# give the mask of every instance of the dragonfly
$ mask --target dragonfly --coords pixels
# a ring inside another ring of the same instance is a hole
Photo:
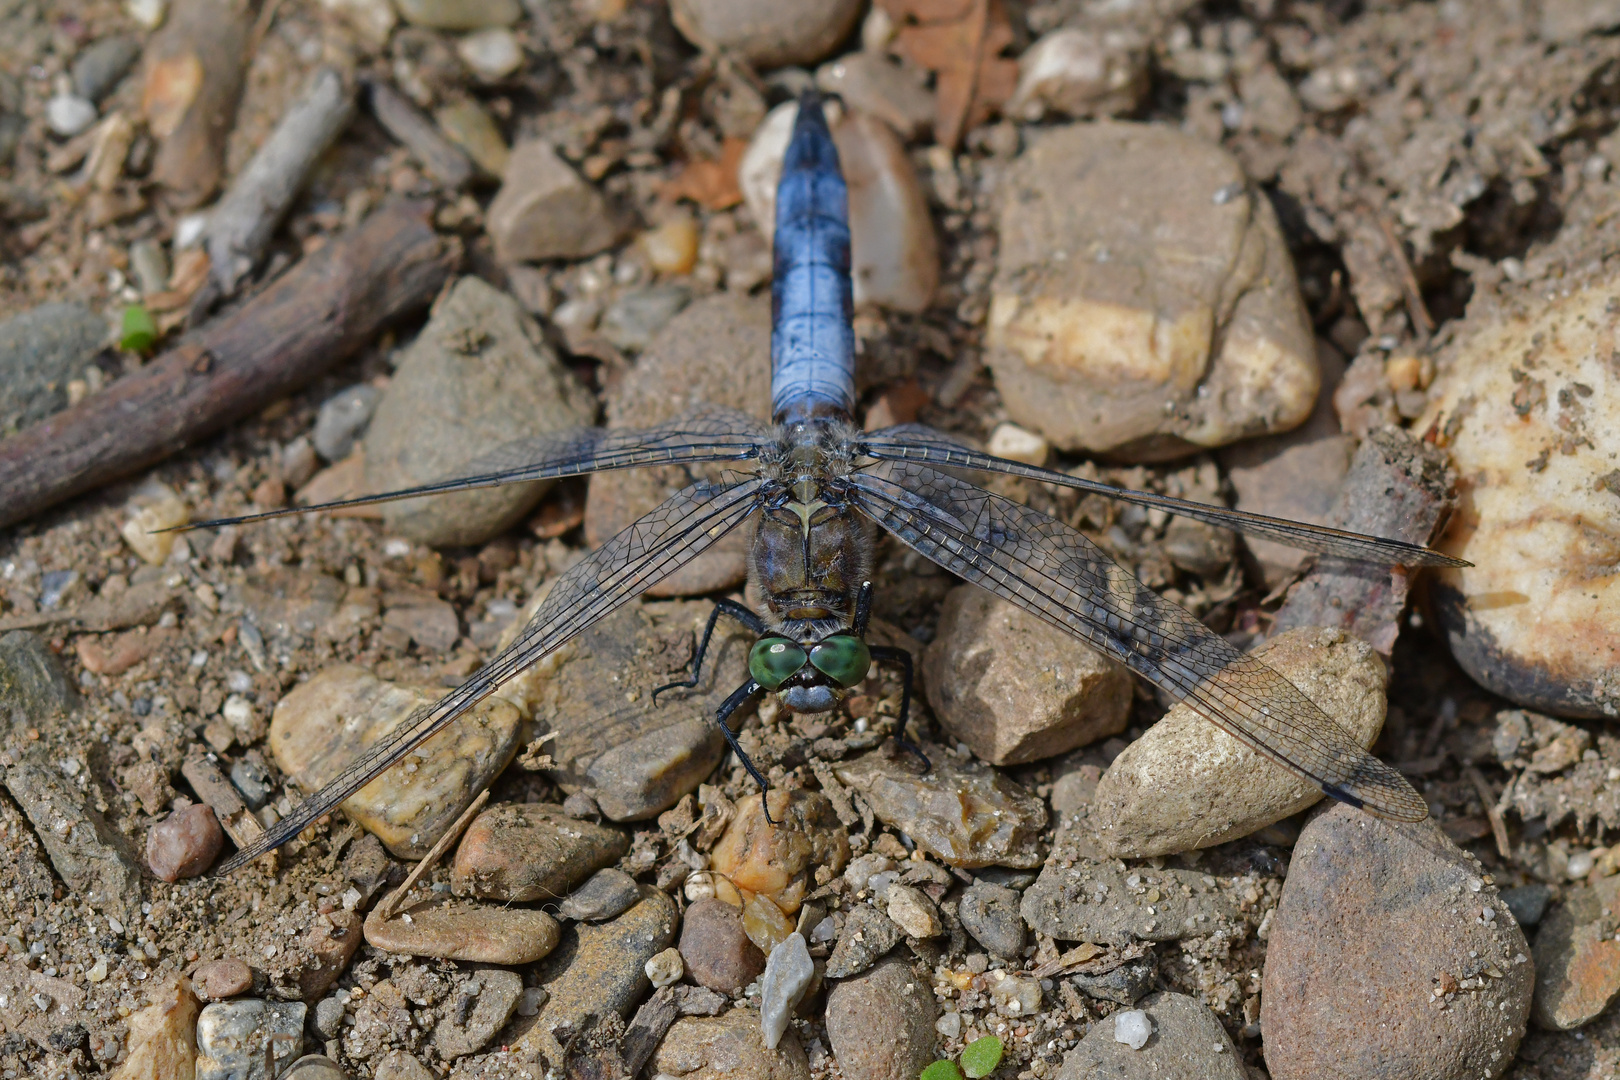
[[[1333,557],[1407,566],[1468,565],[1424,546],[1125,489],[988,454],[921,424],[904,424],[866,433],[855,422],[853,305],[846,186],[819,96],[803,95],[779,179],[773,255],[771,421],[704,405],[666,424],[638,430],[582,428],[520,440],[479,458],[454,479],[360,498],[201,523],[217,525],[499,485],[644,467],[725,463],[717,479],[698,479],[625,528],[562,574],[514,641],[454,690],[413,713],[217,871],[227,874],[290,840],[505,683],[737,529],[749,529],[748,571],[759,607],[721,599],[710,616],[686,680],[659,689],[694,685],[718,618],[734,618],[758,638],[748,656],[748,679],[718,706],[713,720],[763,794],[767,784],[738,743],[730,718],[767,693],[793,713],[831,712],[878,664],[894,665],[905,681],[895,734],[898,744],[922,756],[905,738],[913,665],[908,651],[865,642],[873,598],[871,573],[880,530],[957,577],[988,590],[1125,665],[1254,750],[1318,786],[1328,796],[1388,819],[1416,822],[1429,807],[1399,772],[1375,757],[1290,681],[1140,582],[1074,527],[968,481],[963,474],[998,473],[1102,495]]]

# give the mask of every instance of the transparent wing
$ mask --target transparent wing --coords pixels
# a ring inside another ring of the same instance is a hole
[[[856,505],[901,541],[953,573],[1008,600],[1085,641],[1196,708],[1199,713],[1242,742],[1319,785],[1329,796],[1395,820],[1420,820],[1428,815],[1426,804],[1400,774],[1370,754],[1289,681],[1254,656],[1245,655],[1186,612],[1144,586],[1077,531],[1039,512],[917,463],[885,462],[853,477]]]
[[[1467,562],[1420,545],[1394,539],[1376,537],[1123,488],[989,455],[963,445],[924,425],[910,424],[875,431],[861,442],[861,451],[880,460],[921,462],[943,467],[998,472],[1085,491],[1117,500],[1155,508],[1244,534],[1272,540],[1299,549],[1353,560],[1403,566],[1470,566]]]
[[[613,611],[734,529],[756,510],[763,480],[752,478],[728,485],[700,483],[687,487],[613,537],[560,577],[518,639],[462,685],[435,702],[419,709],[251,845],[224,863],[216,872],[226,874],[286,842],[343,801],[523,669]]]
[[[667,424],[645,429],[578,428],[512,441],[474,459],[466,468],[465,475],[419,486],[322,504],[284,508],[245,516],[192,523],[171,531],[236,524],[310,512],[387,502],[407,498],[613,470],[705,462],[743,460],[754,456],[769,430],[748,414],[713,406],[700,406]]]

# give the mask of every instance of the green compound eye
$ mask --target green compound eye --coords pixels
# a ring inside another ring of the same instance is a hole
[[[776,690],[803,666],[807,658],[803,649],[789,639],[778,637],[767,637],[756,642],[749,654],[749,671],[752,678],[767,690]]]
[[[854,687],[865,678],[871,666],[870,652],[864,641],[852,635],[835,635],[824,640],[811,649],[809,656],[810,663],[840,686],[846,688]]]

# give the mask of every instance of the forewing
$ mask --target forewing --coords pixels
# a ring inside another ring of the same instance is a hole
[[[1157,509],[1299,549],[1357,561],[1406,566],[1467,566],[1472,564],[1421,545],[1184,500],[1152,493],[1119,488],[1103,483],[990,455],[963,445],[924,425],[910,424],[875,431],[861,442],[866,455],[882,460],[919,462],[941,467],[996,472],[1072,488]]]
[[[1400,774],[1370,754],[1295,686],[1256,657],[1243,654],[1188,613],[1147,588],[1074,529],[1032,509],[922,465],[892,461],[855,475],[856,505],[904,543],[955,574],[1001,596],[1079,638],[1192,705],[1202,715],[1244,743],[1317,784],[1330,796],[1396,820],[1420,820],[1428,815],[1426,804]]]
[[[456,689],[414,713],[256,841],[223,864],[217,872],[226,873],[281,845],[321,816],[337,808],[347,798],[519,672],[634,597],[743,522],[756,509],[763,480],[754,478],[728,485],[700,483],[685,488],[628,527],[570,569],[559,579],[516,641]]]
[[[758,420],[743,413],[714,406],[699,406],[667,424],[641,429],[578,428],[515,440],[473,459],[460,476],[410,488],[310,506],[291,507],[247,516],[192,523],[176,531],[250,522],[296,514],[380,503],[407,498],[614,470],[678,464],[743,460],[754,455],[769,431]]]

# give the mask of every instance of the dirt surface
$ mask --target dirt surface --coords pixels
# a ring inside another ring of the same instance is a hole
[[[283,994],[309,931],[360,878],[398,881],[407,865],[368,848],[345,820],[323,820],[286,848],[275,874],[260,865],[230,878],[161,882],[144,869],[145,836],[177,792],[192,797],[179,765],[194,751],[265,768],[280,813],[306,794],[285,787],[261,736],[273,706],[324,666],[351,662],[393,681],[452,687],[489,656],[508,619],[581,555],[583,484],[563,483],[528,521],[482,547],[431,549],[391,537],[375,518],[318,516],[185,536],[159,566],[140,559],[121,535],[131,499],[164,485],[204,519],[285,500],[286,449],[313,428],[321,402],[355,383],[383,387],[419,322],[400,326],[302,391],[136,477],[0,532],[0,620],[27,620],[75,572],[61,606],[148,586],[161,590],[160,613],[97,635],[62,624],[37,627],[81,699],[70,712],[23,719],[5,730],[0,764],[51,762],[143,870],[122,925],[70,888],[14,797],[0,793],[0,970],[5,980],[61,980],[44,1030],[17,993],[0,998],[0,1077],[103,1076],[126,1055],[127,1020],[166,979],[221,956],[247,959],[269,996]],[[1438,348],[1465,313],[1576,275],[1620,240],[1610,162],[1620,162],[1620,39],[1549,15],[1578,5],[1508,0],[1160,2],[1132,17],[1150,36],[1150,90],[1132,118],[1173,123],[1229,147],[1278,209],[1317,334],[1346,360]],[[486,85],[458,66],[447,35],[402,24],[380,50],[313,0],[266,4],[226,156],[227,175],[238,172],[319,63],[390,82],[425,103],[469,94],[485,106],[509,141],[544,132],[640,230],[685,212],[698,220],[698,265],[681,279],[693,293],[761,288],[758,229],[741,206],[716,209],[663,197],[673,178],[748,135],[788,84],[701,55],[678,36],[660,2],[537,3],[515,30],[530,54],[520,71]],[[118,4],[0,0],[0,107],[25,119],[10,163],[0,166],[0,312],[70,299],[110,318],[138,298],[128,252],[138,239],[172,240],[184,212],[142,174],[153,146],[138,129],[115,213],[74,181],[79,164],[46,125],[46,104],[85,44],[138,27]],[[1375,750],[1413,780],[1447,835],[1478,857],[1501,888],[1544,881],[1557,903],[1573,854],[1601,846],[1620,820],[1603,787],[1620,750],[1599,722],[1582,770],[1559,777],[1501,765],[1491,743],[1503,703],[1470,682],[1431,635],[1418,603],[1394,648],[1388,723]],[[980,359],[995,252],[996,181],[1030,125],[982,117],[955,154],[919,141],[909,151],[927,188],[941,244],[941,289],[923,315],[861,313],[863,412],[895,395],[921,398],[921,421],[982,440],[1006,417]],[[638,247],[512,273],[497,264],[482,222],[494,183],[445,192],[362,110],[292,207],[250,292],[393,195],[434,197],[437,227],[465,242],[464,269],[516,294],[535,312],[566,365],[601,397],[623,378],[636,353],[548,318],[584,296],[599,304],[651,279]],[[1215,1011],[1255,1076],[1264,1069],[1258,1007],[1265,923],[1276,904],[1299,822],[1283,822],[1251,838],[1165,863],[1215,877],[1231,901],[1233,932],[1155,946],[1158,987],[1194,995]],[[1240,555],[1195,575],[1167,554],[1163,516],[1005,479],[996,488],[1078,526],[1147,583],[1241,643],[1263,629],[1276,605]],[[358,1022],[327,1047],[354,1076],[371,1076],[389,1049],[417,1050],[443,1076],[453,1065],[425,1049],[467,975],[450,962],[405,959],[363,946],[334,986],[364,992],[386,977],[396,992],[351,1003]],[[741,742],[775,784],[819,783],[812,758],[873,744],[898,707],[898,683],[887,679],[830,717],[750,716]],[[981,978],[952,998],[972,1033],[1000,1032],[1011,1050],[999,1076],[1050,1076],[1090,1022],[1122,1006],[1060,988],[1033,1019],[997,1020]],[[371,607],[346,635],[312,632],[299,613],[359,589],[433,596],[455,609],[456,639],[429,649]],[[952,577],[888,543],[880,549],[876,616],[925,643]],[[1620,1052],[1612,1014],[1580,1032],[1531,1034],[1508,1075],[1548,1080],[1609,1075]],[[1041,797],[1082,765],[1101,768],[1167,706],[1143,683],[1121,739],[1006,772]],[[1091,476],[1177,495],[1222,478],[1208,456],[1165,465],[1089,465]],[[650,884],[675,860],[678,829],[642,821],[620,867]],[[1080,0],[1006,5],[1018,48],[1083,11]],[[495,801],[563,800],[546,774],[510,769],[494,786]],[[140,355],[108,346],[68,395],[92,392],[143,364]],[[249,726],[221,751],[205,732],[233,696],[249,705]],[[1367,397],[1379,420],[1410,424],[1424,404],[1388,388]],[[837,1075],[818,1019],[802,1027],[814,1076]],[[962,969],[971,946],[959,932],[931,944],[938,968]],[[1496,797],[1513,782],[1504,855],[1491,833]],[[856,848],[906,855],[895,833],[873,826]],[[754,796],[748,777],[732,766],[715,780],[733,801]],[[125,634],[132,663],[114,675],[97,653]],[[139,71],[114,90],[114,106],[140,115]],[[496,1054],[462,1068],[504,1075]],[[916,699],[921,737],[942,737]],[[681,665],[647,655],[653,680]],[[1061,947],[1031,938],[1037,964]]]

